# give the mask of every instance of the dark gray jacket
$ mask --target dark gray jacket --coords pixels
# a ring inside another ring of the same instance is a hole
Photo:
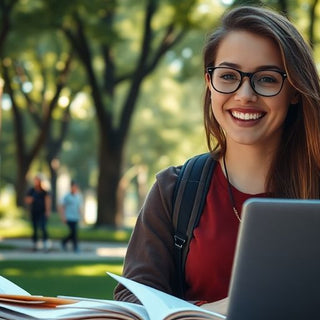
[[[177,276],[174,257],[174,233],[172,221],[172,196],[180,167],[170,167],[157,174],[156,181],[152,187],[139,214],[135,228],[131,237],[125,259],[123,276],[173,295],[177,295],[178,278]],[[132,293],[121,285],[117,285],[114,294],[114,299],[130,302],[139,302]]]

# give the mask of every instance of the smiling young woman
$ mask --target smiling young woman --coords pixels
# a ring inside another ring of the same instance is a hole
[[[225,61],[231,56],[238,61],[244,61],[248,65],[255,63],[260,59],[262,66],[275,62],[274,66],[276,70],[284,71],[286,75],[282,89],[278,95],[266,98],[267,103],[275,103],[275,117],[279,118],[284,116],[285,120],[280,127],[281,134],[279,144],[271,154],[269,167],[267,169],[264,189],[270,192],[276,197],[301,198],[318,198],[320,193],[319,178],[320,155],[319,134],[320,119],[319,114],[320,99],[319,94],[319,77],[313,59],[312,52],[309,47],[295,27],[284,17],[272,11],[253,7],[242,7],[231,11],[225,15],[221,25],[209,38],[204,51],[204,64],[205,68],[213,64],[216,66]],[[204,110],[205,127],[209,149],[216,152],[220,156],[225,155],[231,162],[234,157],[228,156],[228,152],[233,150],[230,145],[227,152],[227,135],[215,117],[212,106],[212,89],[207,86]],[[238,180],[231,174],[233,163],[229,163],[230,175],[233,181]],[[262,95],[253,96],[252,99],[263,99]],[[240,43],[244,36],[249,37],[245,43]],[[260,147],[266,148],[271,146],[267,144]],[[247,117],[242,113],[240,112],[240,117]],[[222,49],[226,56],[221,55]],[[243,84],[243,90],[248,87]],[[238,89],[240,95],[244,92]],[[235,117],[236,110],[232,113]],[[288,99],[283,101],[279,98]],[[244,69],[240,71],[249,72]],[[263,46],[264,50],[259,50]]]
[[[221,41],[217,50],[215,59],[212,63],[214,67],[211,73],[206,73],[207,86],[211,97],[211,107],[213,115],[224,135],[225,142],[227,147],[224,156],[229,169],[230,181],[238,190],[252,194],[265,192],[265,181],[274,155],[280,144],[285,121],[289,107],[297,101],[297,92],[288,81],[279,47],[273,40],[244,30],[229,32]],[[220,164],[225,169],[220,156]],[[255,175],[254,181],[251,174]]]
[[[206,89],[204,105],[204,123],[209,150],[216,161],[204,207],[199,222],[193,231],[186,260],[184,277],[185,281],[184,298],[191,301],[203,300],[211,303],[227,296],[243,202],[251,197],[320,198],[320,92],[319,79],[310,48],[296,29],[284,16],[264,8],[244,6],[231,10],[224,15],[220,26],[209,37],[204,49],[204,70]],[[171,167],[159,173],[140,213],[129,244],[124,266],[124,276],[174,295],[178,295],[179,269],[174,260],[174,237],[172,215],[172,196],[181,167]],[[127,289],[119,285],[115,291],[115,299],[137,302]]]

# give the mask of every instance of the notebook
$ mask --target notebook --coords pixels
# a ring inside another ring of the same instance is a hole
[[[227,320],[247,320],[320,319],[320,200],[262,199],[254,198],[245,202],[242,213],[242,222],[240,227],[229,292],[229,303],[227,313]]]

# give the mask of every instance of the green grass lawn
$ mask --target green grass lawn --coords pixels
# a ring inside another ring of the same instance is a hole
[[[1,243],[1,238],[18,238],[31,239],[32,231],[30,220],[29,220],[27,211],[21,210],[20,209],[19,214],[11,215],[0,215],[0,250],[7,250],[14,249],[14,247],[10,246],[9,247]],[[86,225],[80,224],[78,232],[79,241],[92,241],[107,242],[128,243],[132,230],[132,228],[125,227],[121,228],[111,227],[96,227],[92,225]],[[48,222],[48,230],[49,238],[53,240],[59,240],[66,236],[70,232],[66,224],[62,223],[57,213],[52,213]]]
[[[132,229],[128,228],[107,228],[105,227],[97,228],[91,225],[79,225],[79,239],[89,241],[97,241],[120,242],[128,242]],[[0,237],[9,238],[30,238],[32,233],[31,225],[29,220],[25,217],[22,217],[19,219],[10,220],[0,219]],[[68,229],[66,225],[62,223],[59,219],[58,214],[54,213],[51,216],[48,222],[48,231],[50,239],[60,239],[68,233]]]
[[[83,297],[107,299],[112,299],[112,293],[116,283],[113,279],[106,275],[106,270],[120,275],[122,271],[123,260],[121,259],[103,261],[99,260],[93,261],[82,260],[80,258],[76,261],[27,260],[15,261],[8,260],[0,261],[0,274],[18,285],[33,295],[41,295],[48,296],[67,295]],[[19,211],[19,213],[10,215],[0,215],[0,238],[24,238],[30,240],[32,232],[28,215],[23,211]],[[96,228],[82,225],[79,229],[79,241],[94,241],[119,242],[126,243],[130,237],[131,229],[125,228]],[[60,239],[67,234],[68,228],[60,220],[58,214],[53,213],[48,223],[49,239]],[[14,249],[14,247],[2,245],[0,240],[0,250],[9,250]]]
[[[85,261],[81,260],[75,261],[35,261],[31,260],[11,261],[1,261],[1,275],[10,280],[33,295],[53,296],[64,295],[105,299],[112,299],[112,293],[116,283],[112,278],[106,275],[106,271],[112,272],[116,274],[121,274],[122,270],[122,259],[116,259],[118,260],[102,262],[101,260],[93,261]]]

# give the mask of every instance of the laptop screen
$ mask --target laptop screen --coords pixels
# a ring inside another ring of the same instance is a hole
[[[242,220],[239,232],[231,282],[229,290],[229,305],[227,313],[227,320],[242,320],[307,319],[314,319],[319,318],[320,286],[320,200],[262,199],[254,198],[247,201],[243,207]]]

